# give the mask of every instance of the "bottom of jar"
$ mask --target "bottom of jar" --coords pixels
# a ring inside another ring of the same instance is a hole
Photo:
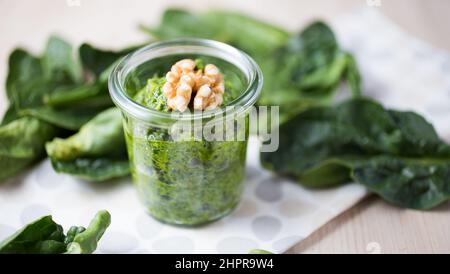
[[[166,219],[158,217],[157,214],[152,213],[151,210],[147,210],[147,212],[151,217],[160,222],[166,224],[182,227],[195,227],[204,226],[212,223],[232,213],[237,207],[239,203],[240,202],[236,202],[235,204],[231,206],[220,214],[210,218],[206,220],[192,221],[180,220]]]

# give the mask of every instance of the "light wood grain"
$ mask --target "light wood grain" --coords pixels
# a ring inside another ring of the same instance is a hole
[[[449,231],[450,217],[450,203],[445,204],[431,211],[424,212],[398,208],[387,204],[373,195],[333,220],[302,242],[289,250],[288,253],[450,253],[450,235]]]
[[[357,8],[368,8],[366,0],[331,1],[327,0],[314,1],[300,0],[240,0],[218,1],[196,0],[187,1],[87,0],[79,0],[80,6],[70,6],[66,0],[42,0],[38,1],[20,0],[0,0],[0,113],[4,112],[6,105],[3,88],[7,67],[7,58],[11,50],[19,45],[24,46],[36,52],[42,49],[49,34],[58,33],[75,43],[86,41],[102,46],[118,48],[128,44],[140,42],[147,37],[139,32],[136,27],[139,23],[153,24],[157,22],[162,11],[168,6],[186,7],[197,10],[216,8],[234,9],[259,17],[293,30],[299,29],[307,22],[317,17],[329,19]],[[389,253],[393,252],[408,253],[417,253],[450,252],[450,203],[430,212],[421,212],[394,208],[372,196],[323,227],[304,241],[291,249],[290,253],[363,253],[374,252]],[[450,0],[381,0],[381,5],[378,9],[400,25],[408,32],[425,40],[438,47],[450,50],[450,37],[448,29],[450,25]]]

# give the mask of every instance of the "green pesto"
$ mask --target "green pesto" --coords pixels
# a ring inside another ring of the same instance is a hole
[[[196,60],[195,58],[196,68],[196,69],[200,69],[203,70],[204,68],[204,63],[203,59],[199,58],[197,58]]]
[[[189,139],[184,141],[173,141],[166,130],[145,125],[138,121],[130,119],[125,122],[125,134],[131,166],[132,178],[140,196],[150,214],[164,222],[183,225],[197,225],[215,220],[229,213],[239,202],[243,187],[243,181],[245,173],[245,165],[247,141],[210,141]],[[162,94],[162,85],[166,82],[164,78],[155,77],[148,80],[147,85],[135,95],[134,100],[146,107],[161,111],[168,111],[165,98]],[[224,105],[232,101],[237,97],[237,89],[233,89],[233,83],[226,82],[225,94],[231,93],[224,98]],[[248,126],[244,134],[248,135]],[[200,60],[196,64],[202,64]]]
[[[246,142],[233,141],[227,142],[186,141],[178,142],[159,140],[148,141],[152,138],[136,138],[127,132],[126,136],[131,162],[131,171],[134,183],[149,212],[156,218],[165,222],[179,224],[194,225],[203,223],[217,219],[228,213],[238,204],[242,190],[245,171],[245,164]]]
[[[147,84],[135,95],[133,99],[138,103],[152,109],[160,111],[165,111],[165,112],[169,111],[167,104],[167,101],[162,91],[162,87],[165,82],[165,77],[155,77],[148,79]]]

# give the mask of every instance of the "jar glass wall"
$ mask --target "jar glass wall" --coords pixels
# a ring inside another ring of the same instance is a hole
[[[248,134],[248,113],[258,98],[262,85],[262,74],[255,62],[246,54],[228,45],[210,40],[188,38],[155,43],[138,50],[123,58],[114,68],[109,78],[109,89],[113,100],[123,113],[124,128],[132,174],[132,180],[144,204],[151,215],[164,222],[185,225],[196,225],[216,220],[230,212],[239,202],[243,187]],[[132,100],[133,95],[145,85],[148,79],[156,74],[163,75],[176,60],[199,57],[217,65],[233,82],[238,94],[224,107],[202,112],[164,112],[153,110],[139,104]]]

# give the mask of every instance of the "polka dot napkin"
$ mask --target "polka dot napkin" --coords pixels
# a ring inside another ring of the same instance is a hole
[[[129,180],[125,179],[114,183],[97,184],[84,182],[68,176],[57,174],[52,170],[49,161],[44,161],[31,170],[5,184],[0,185],[0,240],[31,221],[45,214],[52,214],[55,220],[66,228],[72,225],[86,225],[99,209],[108,209],[112,216],[112,224],[100,242],[97,253],[247,253],[250,249],[263,248],[280,254],[309,235],[330,220],[359,201],[367,193],[360,185],[352,184],[325,190],[308,190],[288,180],[279,178],[259,166],[257,139],[250,138],[248,154],[248,165],[245,191],[240,206],[230,215],[214,223],[198,228],[180,228],[159,223],[145,213]],[[366,94],[377,98],[390,107],[416,110],[434,123],[442,136],[450,140],[450,124],[447,119],[450,115],[450,56],[445,52],[436,50],[417,40],[406,35],[395,26],[373,10],[366,10],[337,19],[333,25],[343,46],[355,52],[364,75]]]

